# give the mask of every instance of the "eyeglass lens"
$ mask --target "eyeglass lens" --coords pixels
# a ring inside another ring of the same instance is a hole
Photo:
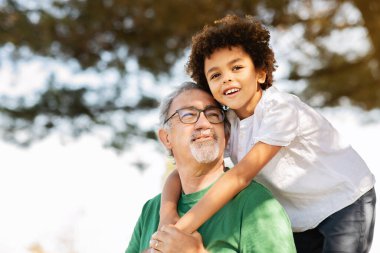
[[[200,116],[200,113],[203,112],[210,123],[214,123],[214,124],[222,122],[224,118],[224,114],[222,110],[220,108],[214,107],[210,107],[203,110],[201,110],[194,108],[187,108],[179,109],[178,112],[180,120],[184,123],[188,124],[197,122]]]

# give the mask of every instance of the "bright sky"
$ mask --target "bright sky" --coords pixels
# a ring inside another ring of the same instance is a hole
[[[47,252],[69,252],[66,247],[73,247],[78,253],[93,252],[123,252],[127,244],[136,219],[145,200],[152,197],[160,191],[164,164],[164,158],[153,149],[138,147],[133,154],[126,154],[119,157],[112,151],[103,149],[100,142],[92,137],[84,138],[78,141],[62,146],[56,136],[37,144],[30,149],[24,150],[2,143],[0,145],[0,152],[2,156],[0,168],[0,198],[1,202],[0,217],[0,253],[24,253],[34,243],[40,243]],[[147,157],[149,154],[150,168],[143,173],[129,166],[135,157]],[[64,245],[63,241],[67,241],[69,245]]]

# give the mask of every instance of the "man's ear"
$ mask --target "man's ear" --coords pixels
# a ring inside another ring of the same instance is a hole
[[[165,129],[161,128],[158,131],[158,136],[162,144],[169,150],[172,148],[169,138],[168,133]]]

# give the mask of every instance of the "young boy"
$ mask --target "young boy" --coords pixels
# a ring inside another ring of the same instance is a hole
[[[375,218],[374,214],[376,198],[374,188],[375,179],[365,163],[352,147],[343,141],[340,135],[325,118],[294,95],[281,92],[272,86],[275,63],[274,53],[269,46],[270,35],[260,22],[251,17],[242,18],[229,15],[207,27],[193,37],[191,53],[187,68],[189,74],[200,85],[208,88],[216,100],[229,108],[228,115],[231,125],[231,132],[228,155],[236,166],[221,177],[203,198],[188,213],[178,220],[176,205],[180,191],[178,174],[174,171],[167,181],[163,192],[161,212],[161,225],[177,221],[175,226],[189,233],[193,232],[254,179],[268,188],[286,209],[291,221],[298,252],[368,252],[372,241]]]

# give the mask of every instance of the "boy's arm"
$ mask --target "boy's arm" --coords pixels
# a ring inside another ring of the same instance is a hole
[[[228,202],[238,193],[248,185],[259,172],[277,153],[280,150],[281,146],[275,146],[259,142],[257,142],[242,160],[232,169],[227,172],[216,182],[199,202],[194,206],[177,222],[175,226],[184,232],[191,233],[195,231],[206,221]]]
[[[174,224],[178,221],[179,217],[177,210],[177,203],[179,199],[181,192],[181,185],[179,175],[177,170],[173,170],[170,174],[165,182],[161,197],[160,220],[158,229],[160,229],[163,225]]]

